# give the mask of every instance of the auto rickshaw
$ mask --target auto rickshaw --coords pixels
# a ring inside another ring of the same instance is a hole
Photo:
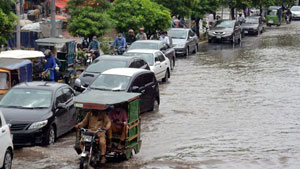
[[[37,43],[38,47],[37,49],[40,51],[46,51],[44,50],[49,49],[56,55],[57,61],[57,63],[59,67],[59,71],[56,75],[56,81],[60,82],[64,82],[72,86],[73,88],[76,77],[76,71],[74,66],[75,64],[75,45],[76,47],[75,39],[54,38],[45,38],[43,39],[39,39],[35,41]]]
[[[124,147],[121,149],[119,149],[115,146],[108,148],[106,153],[106,157],[112,157],[114,158],[119,157],[123,157],[127,160],[130,159],[133,153],[139,153],[141,146],[141,131],[140,106],[139,93],[114,92],[102,91],[92,91],[88,91],[74,98],[74,105],[78,109],[79,114],[86,114],[83,113],[92,110],[100,110],[105,111],[109,114],[115,105],[121,105],[125,109],[128,114],[128,124],[126,134]],[[91,149],[91,147],[87,148],[85,145],[82,152],[79,147],[81,139],[84,146],[86,141],[88,145],[92,145],[87,141],[93,140],[81,132],[77,131],[77,135],[76,140],[75,149],[81,157],[80,164],[80,168],[84,168],[90,164],[96,156]],[[113,135],[112,143],[116,145],[120,140],[120,135]],[[83,116],[78,115],[80,123]]]
[[[32,81],[32,64],[30,60],[19,59],[1,58],[0,59],[0,98],[11,88],[15,85],[19,83]]]
[[[270,6],[268,9],[267,14],[265,18],[266,18],[266,22],[267,26],[270,26],[275,25],[280,26],[281,24],[283,12],[282,11],[282,7],[280,6]]]

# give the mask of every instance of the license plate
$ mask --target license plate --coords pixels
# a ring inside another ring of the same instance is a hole
[[[268,24],[269,23],[273,23],[273,20],[269,20]]]
[[[86,142],[92,142],[92,136],[83,136],[83,141]]]
[[[244,33],[248,33],[248,31],[244,31]]]
[[[216,36],[217,39],[221,39],[221,36]]]

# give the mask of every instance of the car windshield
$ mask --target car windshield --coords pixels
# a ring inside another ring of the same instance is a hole
[[[126,61],[114,60],[108,60],[102,59],[102,60],[100,59],[99,61],[90,65],[86,70],[86,72],[99,73],[101,73],[109,69],[118,68],[125,68],[127,64],[127,62]]]
[[[171,30],[169,31],[168,32],[168,36],[172,38],[173,39],[186,39],[187,37],[187,31],[185,30]]]
[[[0,102],[0,106],[3,107],[26,108],[49,108],[51,105],[52,95],[52,91],[35,89],[11,89],[3,98]]]
[[[291,11],[300,11],[300,6],[295,6],[291,8]]]
[[[144,60],[151,66],[154,64],[153,54],[149,53],[141,53],[130,52],[123,54],[126,56],[137,56],[143,59]]]
[[[235,24],[235,23],[236,22],[232,21],[228,20],[230,21],[217,21],[216,25],[214,26],[217,28],[233,28]]]
[[[8,73],[2,72],[0,72],[0,90],[5,90],[9,89],[9,77]]]
[[[127,76],[117,75],[106,74],[102,74],[92,83],[90,87],[93,89],[103,90],[112,91],[125,91],[125,90],[127,87],[131,78],[132,77]]]
[[[129,50],[138,49],[152,49],[157,50],[159,49],[158,45],[159,46],[157,43],[141,42],[137,42],[133,43],[130,47]]]
[[[258,24],[259,22],[258,18],[246,18],[246,19],[245,23],[254,24]]]

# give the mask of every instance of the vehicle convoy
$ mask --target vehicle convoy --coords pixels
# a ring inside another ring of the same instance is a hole
[[[164,54],[170,61],[172,71],[175,66],[176,58],[175,50],[172,46],[172,44],[170,44],[170,45],[165,42],[157,40],[139,40],[132,43],[132,44],[128,49],[127,51],[139,49],[146,49],[155,50],[159,50],[164,53]]]
[[[17,84],[23,82],[28,82],[32,81],[32,64],[30,60],[22,59],[21,59],[20,59],[0,58],[0,100],[6,92],[11,88]]]
[[[274,25],[279,26],[281,25],[282,17],[283,13],[282,8],[281,6],[270,6],[268,9],[267,14],[265,18],[266,18],[266,22],[267,26],[271,26]]]
[[[141,69],[127,68],[114,68],[116,69],[111,69],[104,72],[93,82],[85,92],[92,92],[97,90],[104,91],[109,91],[114,93],[118,92],[139,93],[141,94],[140,99],[140,110],[143,114],[143,112],[151,111],[158,107],[160,100],[159,88],[158,83],[153,72],[148,70]]]
[[[36,42],[38,46],[38,50],[43,51],[47,50],[45,49],[49,49],[56,55],[57,63],[58,67],[59,65],[59,72],[56,72],[55,79],[56,81],[60,82],[64,82],[72,86],[73,88],[76,77],[75,62],[76,62],[75,57],[75,40],[73,39],[53,38],[46,38],[44,39],[40,39],[36,40]]]
[[[13,152],[14,146],[13,148],[12,137],[10,130],[9,124],[7,124],[1,111],[0,112],[0,168],[3,169],[10,169],[12,168]]]
[[[138,57],[133,57],[131,58],[123,56],[117,56],[105,55],[100,57],[99,57],[89,66],[85,69],[75,81],[74,89],[77,91],[82,92],[86,88],[103,72],[110,69],[115,68],[138,68],[150,70],[149,65],[142,59]]]
[[[264,29],[264,24],[261,16],[248,16],[250,17],[246,17],[245,21],[241,26],[244,34],[253,34],[258,35],[262,33],[263,33]]]
[[[140,108],[140,104],[139,95],[141,94],[135,93],[118,92],[100,91],[88,91],[74,98],[75,107],[84,112],[97,110],[100,111],[107,111],[110,115],[115,109],[116,105],[120,105],[126,112],[128,121],[125,124],[126,134],[124,140],[124,146],[120,147],[116,146],[121,141],[122,135],[116,133],[112,133],[112,141],[111,146],[106,149],[106,156],[115,157],[123,157],[127,160],[129,160],[133,154],[133,151],[136,155],[140,151],[141,147],[141,129]],[[96,167],[99,163],[100,157],[100,152],[98,143],[97,138],[98,140],[97,133],[100,132],[104,132],[104,130],[100,128],[95,132],[89,132],[86,128],[81,128],[79,131],[80,134],[77,133],[75,149],[79,153],[81,157],[80,162],[80,169],[87,168],[92,164]],[[81,139],[82,149],[79,148],[80,141]]]
[[[50,82],[30,82],[17,85],[10,90],[3,98],[0,102],[0,108],[5,118],[11,125],[11,131],[14,137],[12,142],[16,146],[45,145],[53,144],[56,140],[59,137],[71,130],[76,123],[77,117],[76,110],[73,104],[73,97],[75,94],[73,90],[69,85],[60,83]]]
[[[208,33],[208,42],[211,43],[215,41],[229,41],[233,43],[234,44],[240,43],[242,39],[242,29],[238,21],[232,20],[220,20],[216,22],[215,26],[210,29]]]
[[[294,6],[291,8],[292,18],[293,20],[300,19],[300,6]]]
[[[150,66],[150,70],[154,72],[157,80],[159,81],[162,80],[163,82],[167,82],[171,75],[170,62],[169,60],[161,51],[157,50],[140,50],[136,49],[138,50],[131,50],[124,54],[126,56],[135,57],[139,57],[146,61]]]
[[[197,35],[191,29],[183,28],[173,28],[169,30],[168,31],[168,36],[172,39],[174,48],[177,55],[183,55],[188,56],[191,52],[193,53],[197,53],[198,49],[199,41]]]

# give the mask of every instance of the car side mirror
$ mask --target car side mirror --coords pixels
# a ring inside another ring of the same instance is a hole
[[[133,86],[132,88],[132,92],[139,92],[139,87],[137,86]]]
[[[57,108],[62,109],[67,109],[67,105],[64,103],[58,103]]]

